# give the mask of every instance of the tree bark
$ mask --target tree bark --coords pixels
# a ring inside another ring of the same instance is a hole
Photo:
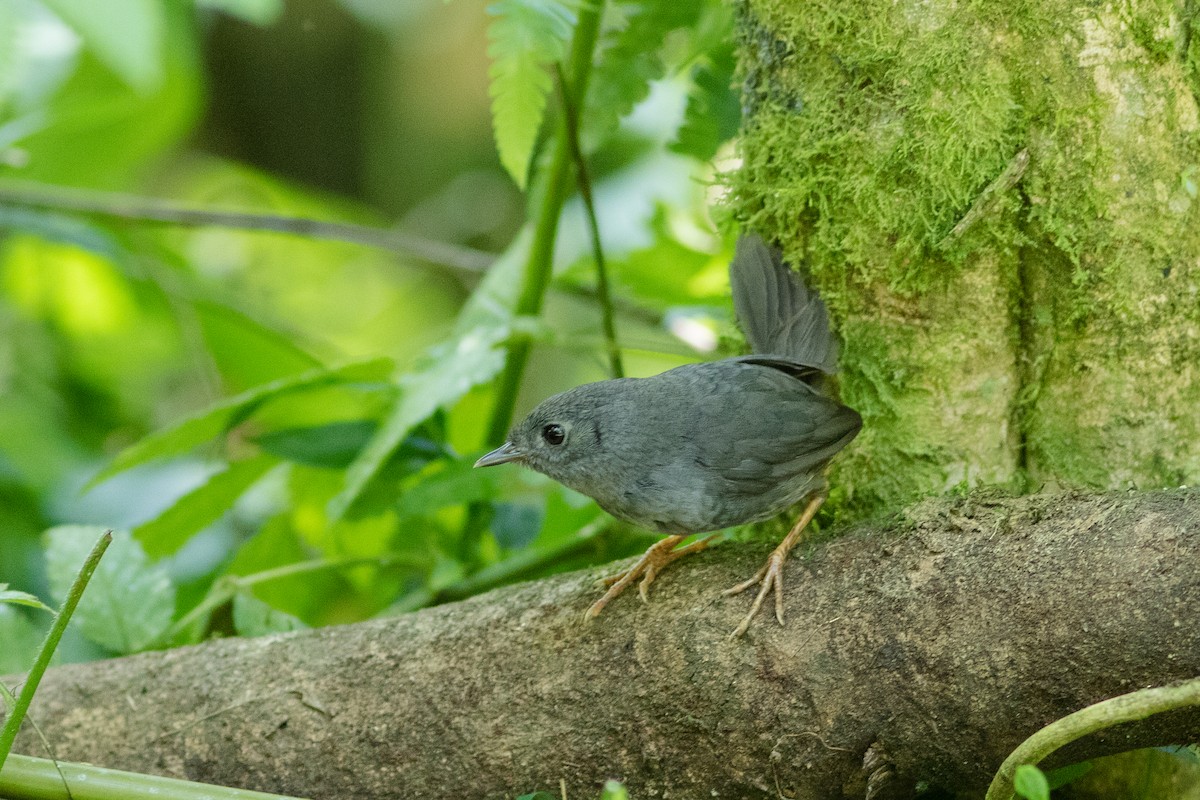
[[[34,716],[61,759],[319,798],[502,798],[566,783],[571,800],[587,800],[607,777],[625,780],[636,797],[826,798],[863,795],[863,756],[873,743],[891,756],[900,790],[922,781],[968,796],[979,796],[1000,760],[1024,737],[1057,717],[1103,698],[1200,674],[1200,575],[1194,563],[1200,543],[1200,490],[1010,498],[989,494],[920,504],[884,525],[863,526],[793,557],[788,566],[785,627],[764,614],[741,641],[727,637],[749,605],[749,597],[723,598],[718,591],[752,573],[766,554],[762,545],[729,545],[683,560],[654,585],[649,606],[624,595],[591,624],[581,623],[582,610],[596,597],[595,571],[563,575],[396,618],[257,639],[238,639],[50,670],[34,705]],[[1200,710],[1168,714],[1086,741],[1067,755],[1074,759],[1136,746],[1200,740]],[[28,730],[17,749],[35,756],[46,752]]]

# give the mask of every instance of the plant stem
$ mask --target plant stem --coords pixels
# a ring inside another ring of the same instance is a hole
[[[0,795],[11,800],[147,800],[167,798],[171,800],[295,800],[278,795],[103,768],[92,765],[53,761],[14,754],[0,776]]]
[[[462,599],[536,574],[548,567],[571,558],[594,546],[593,540],[615,522],[605,514],[554,547],[542,550],[527,549],[433,593],[427,604],[449,602]]]
[[[515,312],[519,316],[536,316],[540,313],[544,297],[551,275],[553,253],[559,219],[568,192],[569,180],[570,148],[563,121],[560,125],[547,171],[535,226],[534,239],[526,266],[522,289]],[[593,54],[604,4],[603,0],[581,4],[569,58],[572,99],[576,108],[581,108],[590,77]],[[517,394],[529,355],[530,343],[526,340],[518,340],[510,346],[505,368],[501,376],[489,426],[488,441],[500,441],[507,433],[516,403]]]
[[[1155,714],[1194,705],[1200,705],[1200,679],[1194,679],[1181,684],[1140,690],[1103,701],[1084,708],[1055,721],[1033,734],[1014,750],[1003,763],[993,779],[986,794],[986,800],[1010,800],[1013,796],[1013,777],[1018,766],[1025,764],[1036,765],[1056,750],[1086,735],[1120,724],[1140,720]]]
[[[542,183],[542,193],[535,223],[534,235],[515,312],[519,316],[538,316],[552,273],[553,255],[559,219],[569,188],[570,147],[564,121],[560,121],[558,133],[553,142],[553,152]],[[531,346],[527,339],[517,338],[509,347],[505,367],[499,379],[485,442],[500,443],[508,433]],[[574,107],[581,108],[589,80],[604,0],[581,4],[569,56],[569,68],[574,81],[570,88]],[[475,562],[480,539],[490,517],[488,505],[473,502],[469,507],[459,544],[459,557],[468,564]]]
[[[72,584],[63,604],[45,638],[9,716],[0,732],[0,770],[2,770],[35,693],[72,615],[82,595],[102,556],[112,540],[112,533],[110,529],[100,536]]]
[[[367,565],[381,567],[396,564],[404,564],[415,567],[423,566],[423,562],[403,556],[378,556],[374,557],[352,557],[336,560],[316,559],[289,564],[244,576],[225,576],[217,581],[209,592],[199,603],[172,626],[165,636],[167,642],[173,641],[189,628],[235,597],[238,592],[260,584],[306,573]]]
[[[214,210],[143,197],[27,182],[0,181],[0,207],[6,206],[83,214],[91,216],[153,224],[164,224],[190,227],[211,226],[257,231],[268,231],[364,245],[476,275],[486,269],[496,259],[493,254],[443,242],[435,241],[397,230],[339,222],[272,214]]]
[[[603,253],[589,172],[579,141],[578,117],[561,63],[555,63],[557,85],[563,110],[565,126],[565,136],[575,164],[577,187],[584,205],[597,275],[597,293],[602,315],[602,327],[609,355],[611,377],[616,378],[624,377],[621,354],[616,337],[613,308],[605,259]]]

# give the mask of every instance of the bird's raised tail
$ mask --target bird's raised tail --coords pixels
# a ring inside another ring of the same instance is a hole
[[[836,371],[838,345],[830,329],[826,307],[816,292],[808,290],[798,274],[783,263],[780,253],[770,246],[756,233],[747,233],[738,240],[730,271],[733,304],[738,321],[755,353],[784,357],[829,374]]]

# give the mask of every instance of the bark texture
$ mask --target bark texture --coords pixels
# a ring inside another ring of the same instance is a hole
[[[1179,490],[1153,493],[1013,498],[986,495],[920,504],[884,526],[861,526],[793,558],[787,573],[787,625],[763,617],[740,642],[726,638],[750,602],[717,593],[759,567],[765,548],[732,544],[683,560],[655,585],[649,606],[624,595],[593,623],[581,624],[581,613],[596,596],[595,571],[561,576],[392,619],[251,640],[222,640],[188,648],[50,670],[32,712],[60,758],[320,798],[502,798],[566,783],[572,800],[591,798],[604,778],[622,778],[636,797],[827,798],[862,796],[864,752],[875,743],[894,759],[900,789],[922,780],[969,796],[980,795],[997,763],[1025,736],[1063,714],[1112,695],[1200,674],[1200,570],[1200,491]],[[1075,758],[1138,745],[1200,740],[1200,710],[1165,715],[1088,741],[1071,753]],[[27,734],[18,750],[43,755],[41,745]]]

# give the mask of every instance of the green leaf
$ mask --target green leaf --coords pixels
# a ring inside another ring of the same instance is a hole
[[[153,91],[162,81],[162,57],[166,23],[164,10],[161,3],[155,0],[43,0],[44,4],[79,34],[87,47],[109,68],[131,86],[143,92]]]
[[[1018,795],[1027,800],[1050,800],[1050,789],[1046,776],[1034,765],[1024,764],[1017,767],[1014,776],[1014,789]]]
[[[489,72],[494,134],[501,163],[520,188],[524,189],[534,146],[544,115],[548,94],[553,84],[547,67],[565,58],[568,40],[575,22],[574,4],[555,0],[500,0],[487,8],[495,17],[488,30],[488,54],[493,61]]]
[[[140,544],[126,531],[114,531],[112,543],[99,564],[71,620],[87,638],[114,652],[125,654],[147,649],[159,641],[171,626],[175,603],[175,589],[162,566],[150,564]],[[77,573],[95,542],[105,529],[97,526],[67,525],[49,529],[45,534],[46,563],[51,592],[60,603],[64,599]]]
[[[18,39],[21,21],[15,2],[0,3],[0,108],[5,108],[16,87],[14,75],[18,61]],[[6,122],[11,123],[11,119],[6,116]]]
[[[509,337],[520,282],[519,277],[531,240],[528,226],[516,238],[502,257],[497,260],[460,312],[453,339],[432,349],[422,369],[404,376],[400,382],[400,395],[382,426],[348,469],[344,488],[330,502],[327,512],[331,521],[337,521],[363,493],[412,430],[437,410],[451,405],[475,386],[491,379],[504,365],[504,350],[501,344]]]
[[[341,575],[335,571],[326,570],[292,575],[256,583],[253,594],[274,608],[304,620],[317,621],[325,618],[333,605],[347,598],[348,588]],[[283,513],[271,519],[240,547],[227,569],[229,575],[240,576],[252,581],[256,575],[312,559],[314,552],[291,525],[290,513]]]
[[[1046,773],[1046,778],[1050,789],[1054,790],[1073,782],[1091,771],[1095,765],[1090,761],[1084,761],[1057,768]],[[1193,758],[1193,763],[1200,763],[1200,761]]]
[[[517,800],[559,800],[555,796],[545,791],[538,791],[531,793],[522,795],[517,798]]]
[[[505,355],[503,344],[509,336],[508,328],[479,328],[450,343],[434,348],[429,355],[423,368],[403,376],[400,381],[400,396],[383,425],[347,470],[345,488],[330,502],[329,515],[331,520],[340,519],[364,490],[414,428],[437,411],[456,401],[472,388],[491,379],[503,368]]]
[[[19,144],[23,163],[19,170],[0,165],[2,174],[19,174],[22,179],[74,186],[130,187],[130,176],[144,174],[147,165],[192,132],[200,112],[200,58],[194,11],[190,3],[152,1],[165,19],[161,77],[152,95],[137,90],[101,61],[91,48],[84,48],[77,58],[52,57],[47,71],[26,59],[26,84],[20,87],[23,96],[30,92],[31,113],[18,121],[23,129],[10,131],[10,142]],[[107,13],[109,3],[92,0],[76,1]],[[27,74],[30,68],[37,70],[34,77]],[[56,74],[71,69],[65,76]]]
[[[213,475],[202,485],[180,498],[157,517],[135,528],[132,534],[151,558],[160,558],[174,553],[196,533],[214,523],[231,510],[234,502],[272,467],[278,463],[278,459],[270,455],[262,455],[231,464],[224,470]]]
[[[320,362],[295,344],[289,337],[232,308],[209,302],[196,302],[193,306],[196,312],[204,339],[227,387],[234,391],[241,391],[273,381],[280,380],[321,367]]]
[[[694,69],[692,77],[693,85],[689,93],[684,122],[677,134],[677,139],[668,149],[705,161],[713,158],[722,144],[729,140],[737,133],[741,113],[739,97],[732,87],[735,64],[734,45],[729,41],[709,54],[708,58]]]
[[[397,513],[404,515],[424,515],[445,507],[490,499],[496,495],[497,485],[504,475],[494,470],[475,470],[470,459],[447,462],[441,470],[428,476],[422,475],[422,479],[400,496],[397,506]]]
[[[490,526],[498,544],[505,549],[523,549],[536,540],[542,528],[545,516],[544,509],[540,506],[523,503],[497,503],[494,508],[494,513]]]
[[[628,792],[622,784],[614,780],[608,780],[605,784],[601,796],[601,800],[629,800]]]
[[[249,637],[307,629],[307,625],[297,617],[288,613],[274,608],[265,602],[246,592],[240,592],[234,597],[232,612],[234,627],[239,635]]]
[[[4,643],[0,650],[0,675],[22,672],[30,668],[37,654],[42,637],[36,627],[23,615],[4,604],[0,604],[0,643]]]
[[[0,583],[0,605],[5,603],[24,606],[44,610],[54,614],[55,610],[42,603],[36,596],[22,591],[8,589],[8,583]],[[4,641],[1,636],[0,641]]]
[[[272,24],[278,20],[284,9],[283,0],[197,0],[197,5],[226,13],[256,25],[263,26]]]
[[[158,458],[180,455],[223,434],[247,418],[266,402],[286,394],[335,384],[360,381],[367,382],[382,380],[391,372],[392,364],[389,359],[373,359],[331,369],[321,368],[259,386],[223,401],[166,429],[150,435],[123,451],[87,484],[93,486],[116,474]]]
[[[699,2],[678,2],[674,0],[654,0],[650,2],[625,0],[611,5],[598,47],[598,54],[588,94],[583,123],[587,140],[603,139],[616,130],[619,121],[649,94],[650,83],[663,77],[667,69],[662,52],[668,32],[692,24],[706,4]]]
[[[336,421],[325,425],[296,427],[268,432],[254,438],[255,442],[267,452],[284,459],[298,463],[327,468],[343,468],[349,465],[367,443],[378,428],[378,424],[375,420]]]

